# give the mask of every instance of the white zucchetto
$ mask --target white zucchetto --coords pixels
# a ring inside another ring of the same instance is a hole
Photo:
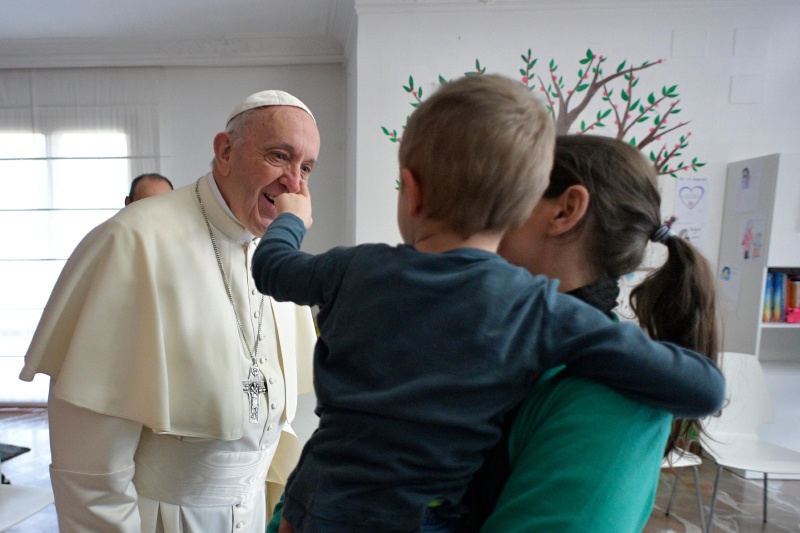
[[[307,106],[300,100],[287,92],[279,90],[265,90],[250,95],[235,107],[233,111],[230,115],[227,122],[228,124],[236,116],[248,110],[268,106],[290,106],[302,109],[308,113],[316,123],[313,115]]]

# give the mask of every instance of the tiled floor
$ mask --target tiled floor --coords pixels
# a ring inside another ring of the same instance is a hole
[[[44,487],[50,487],[49,471],[48,466],[50,462],[49,435],[46,409],[0,408],[0,442],[27,447],[32,450],[2,463],[3,473],[14,485]],[[7,530],[6,533],[51,533],[58,532],[55,510],[52,505],[18,525]]]
[[[720,479],[720,486],[714,517],[713,533],[775,533],[800,532],[800,480],[769,480],[768,503],[768,523],[763,523],[763,482],[759,479],[744,479],[724,469]],[[675,478],[673,474],[662,471],[654,509],[643,533],[702,533],[692,471],[688,467],[681,475],[678,489],[668,518],[663,514],[668,502],[671,485]],[[700,468],[701,492],[707,520],[717,465],[706,458]]]
[[[727,471],[723,471],[713,529],[713,533],[784,533],[789,532],[800,533],[800,481],[785,481],[769,480],[769,523],[762,523],[762,485],[760,480],[745,480]],[[45,409],[0,408],[0,442],[30,447],[32,451],[3,463],[3,471],[14,484],[49,487],[48,463],[50,459],[48,437],[47,413]],[[669,517],[663,516],[674,477],[670,472],[662,472],[656,502],[650,519],[643,533],[701,533],[693,479],[690,468],[683,473]],[[5,533],[53,533],[58,531],[54,507],[50,507]],[[707,459],[700,468],[702,494],[707,515],[716,467]]]

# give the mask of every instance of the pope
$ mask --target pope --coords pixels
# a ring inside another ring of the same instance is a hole
[[[48,404],[52,458],[51,476],[60,531],[147,532],[263,532],[268,515],[299,455],[300,445],[291,428],[298,393],[311,391],[311,359],[316,336],[309,308],[278,302],[258,292],[250,275],[251,259],[261,236],[276,216],[274,198],[286,192],[297,193],[317,163],[320,141],[315,119],[306,105],[285,91],[269,90],[250,95],[233,110],[225,129],[214,137],[212,170],[192,184],[130,205],[89,233],[70,256],[48,301],[29,348],[20,378],[30,382],[38,372],[51,376]]]

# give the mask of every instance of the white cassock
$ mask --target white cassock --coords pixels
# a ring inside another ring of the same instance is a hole
[[[294,417],[298,393],[310,392],[312,355],[316,336],[309,308],[265,299],[262,317],[258,316],[262,295],[256,290],[249,270],[257,241],[232,217],[210,174],[200,180],[200,191],[249,346],[253,347],[259,322],[263,321],[256,360],[269,392],[258,397],[259,422],[249,422],[250,397],[243,390],[251,365],[220,271],[193,185],[131,204],[87,235],[65,265],[32,340],[20,378],[29,381],[39,372],[52,377],[49,407],[52,457],[51,473],[61,533],[77,531],[264,532],[268,515],[302,449],[289,424]]]

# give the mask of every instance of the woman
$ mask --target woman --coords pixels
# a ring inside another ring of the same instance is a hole
[[[471,510],[466,530],[496,531],[601,532],[641,532],[652,510],[662,457],[679,442],[684,442],[701,431],[697,420],[673,420],[667,413],[627,398],[594,382],[569,376],[567,372],[559,369],[544,373],[513,419],[508,421],[505,436],[474,481],[467,502]],[[689,347],[716,361],[718,346],[713,273],[708,263],[688,241],[676,237],[660,218],[660,199],[653,167],[634,147],[614,139],[584,135],[558,137],[550,186],[526,223],[505,237],[499,252],[510,261],[536,274],[561,279],[560,290],[593,304],[613,318],[619,290],[616,280],[640,267],[649,240],[665,245],[668,251],[667,261],[631,292],[632,307],[639,322],[652,337]]]
[[[628,398],[593,381],[572,377],[560,368],[543,373],[514,417],[508,416],[504,439],[488,457],[484,467],[474,480],[465,501],[470,513],[463,531],[504,532],[544,531],[549,532],[631,533],[640,531],[651,513],[663,453],[700,430],[697,421],[673,420],[670,414]],[[668,248],[668,260],[632,292],[633,308],[640,323],[652,337],[689,347],[715,360],[718,346],[713,275],[709,264],[689,242],[674,235],[660,219],[660,198],[652,165],[631,145],[609,138],[586,136],[558,137],[550,185],[526,224],[506,235],[499,253],[533,273],[560,279],[560,290],[587,301],[611,316],[619,295],[618,278],[639,268],[649,241],[657,241]],[[277,521],[273,520],[268,531],[277,531]]]

